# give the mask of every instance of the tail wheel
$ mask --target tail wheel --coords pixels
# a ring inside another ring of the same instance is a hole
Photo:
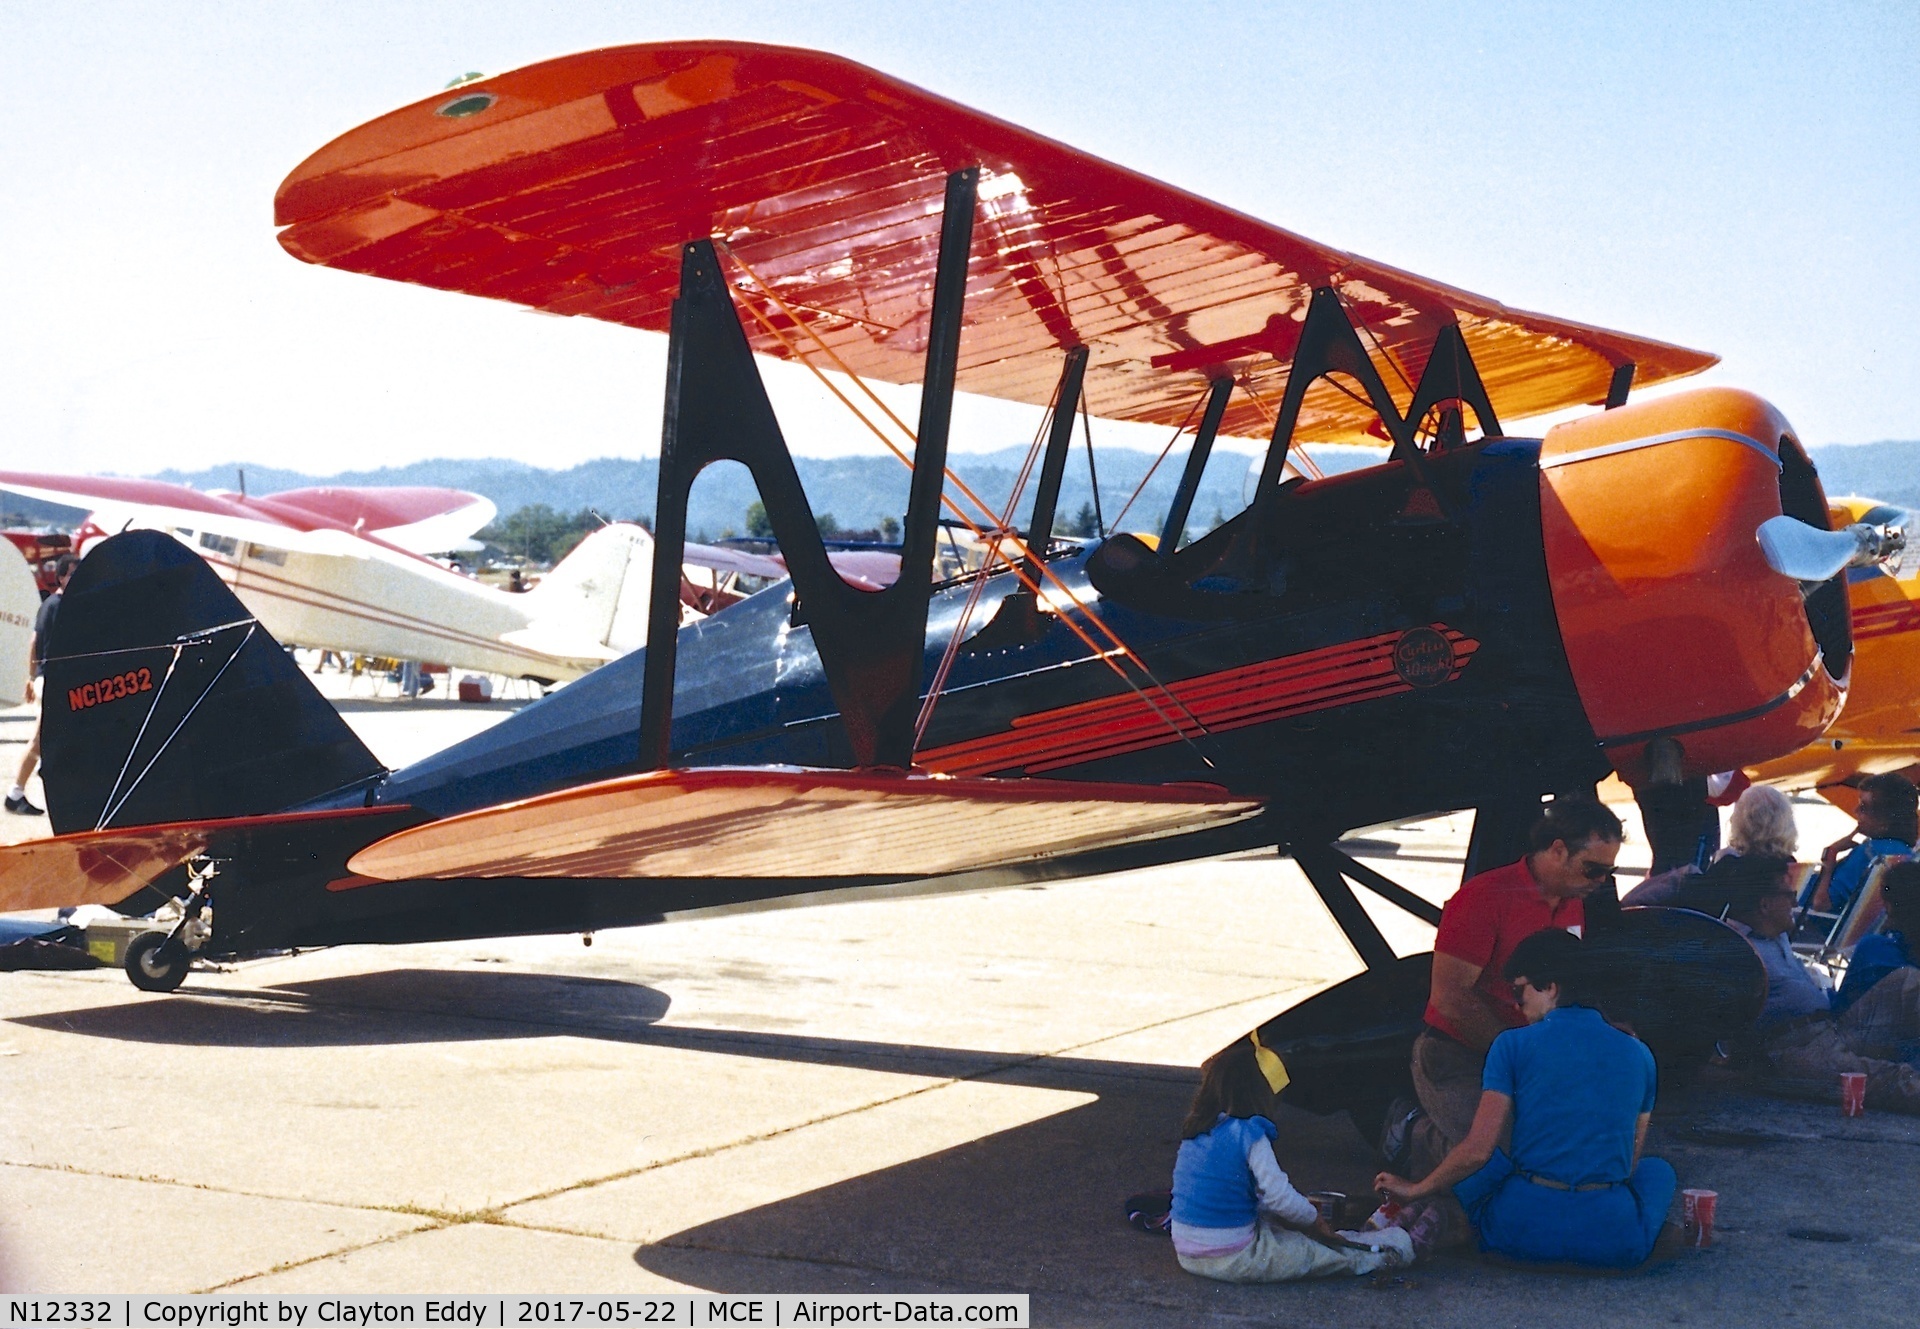
[[[149,931],[140,934],[133,939],[126,953],[125,969],[134,985],[144,991],[163,993],[174,992],[183,982],[189,969],[191,956],[183,947],[168,945],[168,933],[159,931]]]

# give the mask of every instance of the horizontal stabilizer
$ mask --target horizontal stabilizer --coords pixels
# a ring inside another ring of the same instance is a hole
[[[76,833],[0,846],[0,913],[93,904],[111,907],[120,904],[164,873],[203,853],[220,854],[227,839],[249,832],[303,822],[367,816],[391,816],[394,809],[386,807],[170,823]]]
[[[626,776],[449,818],[396,834],[361,850],[349,863],[353,873],[382,880],[482,877],[608,878],[635,877],[762,879],[873,876],[928,876],[1008,865],[1187,832],[1256,814],[1261,803],[1201,789],[1036,780],[1001,780],[790,768],[706,768]]]
[[[87,904],[111,906],[128,898],[159,876],[205,850],[207,832],[198,824],[174,824],[89,832],[0,846],[0,911],[57,908]]]

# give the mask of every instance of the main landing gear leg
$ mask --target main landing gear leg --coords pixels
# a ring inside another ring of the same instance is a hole
[[[219,871],[219,860],[203,857],[193,860],[190,872],[190,892],[183,904],[180,918],[169,931],[153,930],[136,935],[128,949],[124,964],[130,980],[141,990],[159,993],[172,993],[184,982],[194,953],[202,948],[212,931],[204,916],[210,901],[210,881]]]

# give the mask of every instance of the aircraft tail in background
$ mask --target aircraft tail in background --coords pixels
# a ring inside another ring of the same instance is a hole
[[[625,522],[609,524],[590,533],[523,598],[531,620],[525,628],[503,635],[507,642],[556,656],[607,661],[645,645],[654,541],[642,526]]]

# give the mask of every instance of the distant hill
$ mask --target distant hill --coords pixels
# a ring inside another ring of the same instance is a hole
[[[1827,493],[1834,497],[1850,495],[1877,498],[1909,508],[1920,508],[1920,440],[1903,440],[1854,445],[1832,445],[1809,450]]]
[[[433,485],[485,494],[505,515],[536,503],[567,514],[588,508],[608,518],[651,518],[657,484],[656,461],[602,458],[565,469],[546,469],[520,461],[439,459],[322,477],[248,462],[192,471],[167,470],[153,477],[202,489],[237,489],[242,468],[248,492],[262,494],[315,485]],[[906,502],[908,471],[888,456],[833,459],[799,458],[795,462],[813,504],[848,529],[876,528],[886,516],[900,516]],[[1920,440],[1817,447],[1811,453],[1830,495],[1861,494],[1920,509]],[[726,463],[709,470],[695,487],[690,506],[689,533],[706,540],[744,531],[746,507],[758,497],[744,468]],[[1249,457],[1224,451],[1213,458],[1193,507],[1192,526],[1202,530],[1240,509]],[[1156,453],[1105,447],[1097,451],[1102,513],[1109,524],[1154,463]],[[984,454],[955,454],[955,471],[985,500],[1003,505],[1026,453],[1015,447]],[[1158,530],[1177,484],[1184,450],[1163,461],[1123,522],[1131,530]],[[74,510],[0,494],[0,515],[9,523],[72,525],[84,515]],[[1059,502],[1066,522],[1092,501],[1085,450],[1077,447],[1070,457]],[[1370,449],[1317,446],[1313,454],[1327,471],[1345,471],[1378,459],[1381,454]],[[1031,505],[1032,481],[1017,518],[1023,525]]]
[[[220,466],[192,472],[169,470],[152,477],[201,489],[237,489],[242,468],[248,493],[265,494],[314,485],[436,485],[472,491],[490,498],[504,515],[536,503],[567,513],[590,509],[612,519],[651,518],[657,489],[657,461],[600,459],[563,470],[548,470],[517,461],[440,459],[396,467],[319,477],[253,464]],[[886,516],[900,517],[907,501],[909,470],[887,455],[834,459],[796,458],[796,466],[817,513],[830,514],[846,529],[876,529]],[[758,496],[746,468],[731,463],[711,467],[697,482],[689,503],[689,531],[697,540],[744,532],[746,509]],[[1240,509],[1249,456],[1222,451],[1213,456],[1192,508],[1191,526],[1203,530]],[[1155,463],[1156,453],[1107,447],[1096,451],[1102,515],[1109,524]],[[1003,506],[1027,452],[1014,446],[990,454],[953,454],[951,467],[984,501]],[[1161,463],[1123,521],[1127,529],[1158,531],[1177,485],[1185,456],[1181,450]],[[1063,520],[1071,520],[1093,497],[1084,448],[1074,449],[1065,472],[1058,506]],[[1379,457],[1378,452],[1361,448],[1317,448],[1314,453],[1328,470],[1346,470]],[[1022,525],[1029,514],[1037,474],[1028,483],[1018,519]]]

